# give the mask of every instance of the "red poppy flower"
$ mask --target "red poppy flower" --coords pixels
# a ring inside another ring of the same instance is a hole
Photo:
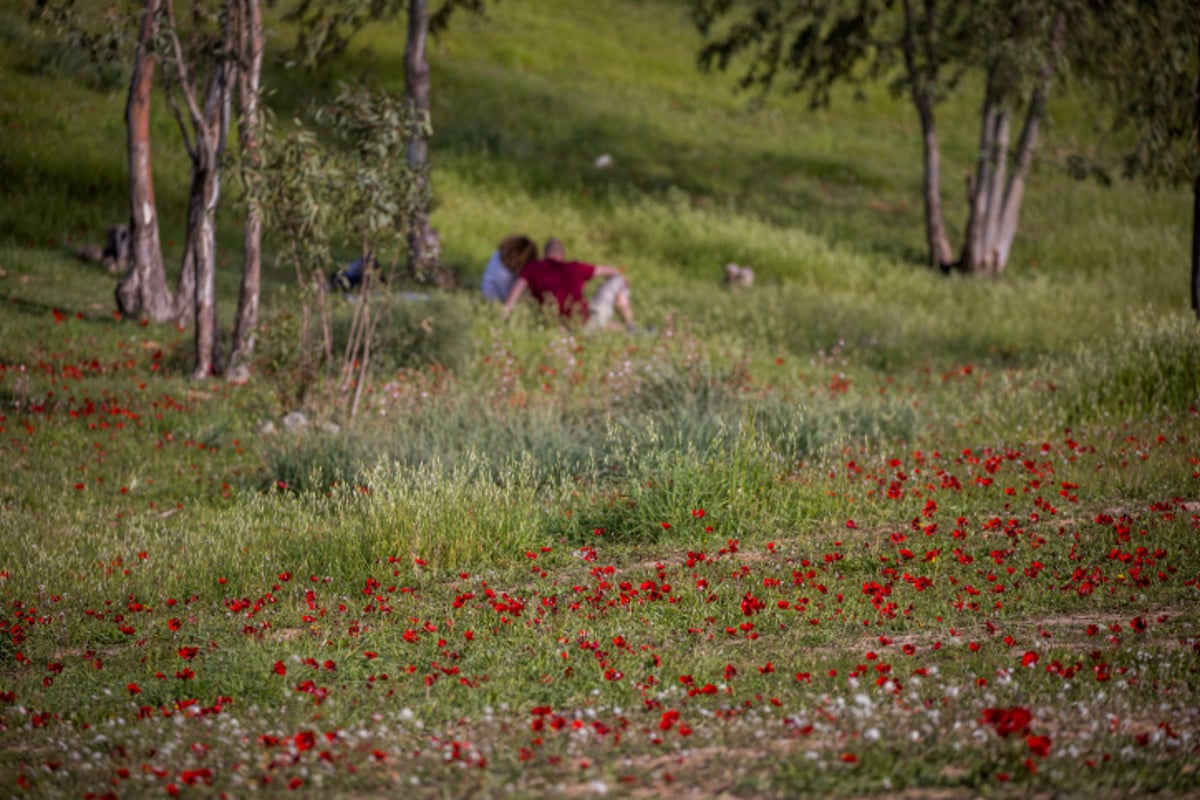
[[[1050,738],[1046,736],[1027,735],[1026,738],[1026,743],[1032,754],[1041,757],[1047,757],[1052,747],[1052,742]]]

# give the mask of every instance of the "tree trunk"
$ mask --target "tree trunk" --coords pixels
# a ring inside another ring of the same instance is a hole
[[[1196,317],[1200,321],[1200,171],[1194,176],[1193,187],[1193,220],[1191,266],[1191,305]],[[1195,128],[1196,141],[1200,142],[1200,69],[1198,69],[1195,81],[1193,85],[1193,98],[1194,102],[1193,121]],[[1200,41],[1197,41],[1197,50],[1200,51]]]
[[[934,112],[934,99],[930,84],[936,78],[938,61],[933,28],[935,21],[930,2],[925,4],[924,35],[922,39],[927,71],[918,67],[917,23],[910,0],[903,0],[904,27],[902,49],[906,70],[911,86],[911,96],[918,114],[923,134],[923,193],[928,251],[931,265],[947,272],[952,266],[951,248],[945,230],[940,189],[940,152]]]
[[[1000,108],[995,115],[995,127],[989,159],[991,167],[989,194],[987,201],[989,212],[986,217],[983,246],[985,271],[990,274],[997,272],[997,264],[998,258],[997,245],[1006,198],[1008,194],[1006,184],[1009,153],[1011,111],[1007,108]]]
[[[1192,309],[1200,321],[1200,174],[1197,174],[1193,184],[1193,220],[1191,266],[1191,301]]]
[[[232,62],[225,62],[218,66],[211,77],[202,120],[196,127],[196,155],[193,165],[193,193],[189,203],[190,209],[188,236],[194,247],[195,281],[195,349],[196,361],[192,378],[204,379],[219,371],[216,293],[216,263],[215,216],[220,194],[221,163],[229,122],[231,93],[229,83]]]
[[[162,0],[146,0],[138,41],[126,109],[127,143],[130,175],[131,235],[130,266],[116,287],[115,297],[119,312],[126,317],[146,317],[156,322],[171,320],[173,309],[172,298],[167,289],[160,240],[153,181],[150,130],[150,103],[157,58],[152,49],[158,30]]]
[[[924,164],[923,187],[927,241],[931,265],[947,272],[952,266],[951,250],[944,223],[940,187],[940,153],[935,121],[931,102],[926,97],[917,100],[923,135],[923,148]]]
[[[203,178],[197,174],[193,166],[192,183],[189,190],[189,199],[187,215],[188,231],[185,239],[180,272],[173,296],[174,309],[173,318],[178,326],[185,327],[192,325],[195,320],[196,252],[196,243],[191,235],[194,208],[202,208],[204,195]],[[199,179],[200,185],[196,186]]]
[[[410,0],[405,57],[405,88],[408,101],[419,116],[427,121],[430,109],[430,71],[426,56],[426,43],[429,26],[428,0]],[[410,275],[420,280],[429,280],[441,284],[448,280],[440,263],[440,242],[436,231],[431,227],[427,207],[417,213],[407,238]],[[407,157],[409,166],[421,177],[423,192],[428,188],[428,140],[427,129],[423,124],[409,141]]]
[[[969,177],[967,185],[968,214],[961,257],[955,268],[961,271],[972,272],[984,261],[989,199],[992,195],[994,172],[991,159],[994,151],[998,106],[995,100],[996,91],[995,86],[996,74],[994,66],[988,72],[981,117],[976,169],[974,175]]]
[[[1001,109],[1002,123],[995,128],[990,160],[996,181],[986,208],[983,241],[979,243],[977,258],[969,235],[964,245],[964,270],[998,276],[1006,268],[1021,217],[1021,204],[1025,199],[1025,189],[1033,163],[1033,151],[1036,147],[1054,74],[1051,56],[1046,56],[1038,84],[1025,111],[1025,119],[1013,158],[1012,174],[1003,179],[1008,162],[1008,121],[1011,111],[1007,108]],[[1067,28],[1067,18],[1061,13],[1056,17],[1049,45],[1054,52],[1061,48]],[[995,103],[990,84],[985,104]],[[972,253],[971,261],[967,260],[967,253]],[[967,224],[968,231],[972,231],[972,224]]]
[[[961,256],[957,266],[963,272],[978,274],[996,274],[998,261],[998,244],[1005,204],[1007,163],[1009,155],[1010,111],[1003,105],[994,88],[994,72],[990,70],[982,110],[976,172],[968,184],[968,216]]]
[[[969,189],[969,214],[960,266],[964,272],[996,276],[1005,270],[1018,227],[1021,206],[1044,111],[1050,80],[1047,75],[1031,98],[1013,159],[1013,170],[1006,177],[1006,168],[1009,157],[1009,110],[998,105],[991,92],[985,97],[978,169]]]
[[[195,324],[195,365],[191,377],[203,380],[219,370],[217,344],[215,212],[219,201],[221,160],[227,137],[231,105],[230,83],[236,78],[236,64],[223,53],[213,55],[203,106],[198,103],[196,89],[191,74],[195,64],[189,62],[183,50],[171,2],[165,4],[172,65],[176,73],[172,85],[184,99],[189,116],[186,123],[176,104],[174,93],[168,92],[168,100],[192,160],[192,176],[189,200],[184,266],[176,299],[176,311],[181,314],[189,293],[188,282],[194,279],[194,285],[190,293]],[[231,41],[233,18],[229,7],[225,16],[224,42]]]
[[[997,275],[1005,269],[1018,228],[1020,211],[1041,123],[1045,113],[1045,107],[1050,81],[1048,76],[1031,98],[1015,156],[1012,174],[1004,193],[1003,205],[993,245],[995,257],[992,273]]]
[[[245,168],[253,172],[258,168],[260,160],[259,125],[259,112],[258,108],[263,50],[263,26],[259,0],[238,0],[237,23],[238,27],[237,48],[240,67],[238,72],[239,138]],[[244,224],[242,278],[234,336],[226,370],[227,378],[242,383],[249,377],[246,362],[254,350],[260,291],[261,265],[261,216],[258,200],[251,189],[246,199],[247,209]]]

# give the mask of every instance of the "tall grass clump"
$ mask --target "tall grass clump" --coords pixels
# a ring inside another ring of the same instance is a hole
[[[205,587],[217,586],[234,598],[266,590],[284,573],[356,581],[361,575],[410,574],[419,567],[448,571],[469,564],[488,564],[498,568],[519,563],[527,550],[553,541],[549,516],[528,458],[510,458],[495,470],[476,454],[468,454],[458,463],[449,467],[434,461],[412,469],[386,459],[362,469],[343,485],[293,492],[243,492],[235,505],[220,512],[203,507],[135,517],[119,524],[121,542],[114,542],[112,531],[80,521],[70,509],[54,510],[48,515],[61,534],[52,545],[34,534],[15,534],[0,549],[6,564],[22,565],[13,571],[9,583],[36,591],[36,576],[54,568],[73,574],[81,597],[117,582],[122,596],[152,593],[185,598]]]
[[[1152,314],[1147,312],[1134,318],[1113,335],[1081,348],[1062,372],[1064,385],[1071,388],[1064,401],[1066,415],[1072,419],[1089,420],[1105,414],[1126,419],[1146,418],[1187,411],[1200,405],[1200,338],[1195,320],[1185,313]]]
[[[372,342],[371,383],[385,383],[398,371],[434,367],[456,372],[468,363],[474,353],[472,299],[459,294],[413,292],[391,287],[377,291],[373,301],[373,313],[382,317]],[[286,408],[307,407],[319,415],[333,413],[328,403],[314,388],[318,385],[327,359],[320,337],[305,335],[306,316],[293,291],[284,291],[282,300],[273,304],[264,314],[256,356],[258,370],[272,386],[281,405]],[[346,348],[358,295],[339,296],[332,304],[330,327],[334,359],[339,358]]]
[[[715,518],[727,522],[725,533],[763,524],[763,520],[795,522],[806,515],[806,498],[780,479],[786,470],[769,444],[755,435],[751,421],[741,427],[722,427],[703,447],[676,434],[666,436],[650,424],[639,430],[610,428],[603,461],[596,461],[562,510],[559,522],[572,543],[589,543],[599,536],[611,541],[645,544],[661,541],[701,541]]]
[[[413,469],[386,459],[359,474],[356,487],[346,487],[326,497],[311,492],[300,501],[314,510],[311,518],[320,520],[321,543],[299,549],[293,556],[348,570],[349,575],[382,557],[393,557],[407,569],[419,561],[440,569],[452,569],[468,563],[511,564],[528,549],[546,541],[545,513],[540,510],[533,464],[528,457],[508,459],[496,470],[475,452],[469,452],[455,466],[444,466],[435,460]]]
[[[328,491],[341,485],[352,485],[359,473],[374,466],[380,457],[380,452],[368,438],[331,429],[319,429],[294,436],[287,436],[273,443],[266,452],[266,475],[260,483],[263,488],[273,488],[299,493]]]
[[[824,386],[771,389],[755,382],[744,359],[721,364],[700,356],[685,333],[642,344],[617,347],[551,332],[535,340],[533,333],[517,346],[532,348],[518,358],[526,367],[515,369],[511,343],[490,350],[485,363],[458,375],[439,369],[401,370],[372,393],[367,416],[348,429],[311,430],[276,438],[267,446],[265,483],[298,491],[327,490],[331,485],[352,483],[356,473],[385,459],[412,469],[435,460],[450,467],[470,458],[487,465],[494,476],[511,456],[530,457],[537,486],[550,487],[563,473],[607,481],[604,465],[621,462],[628,471],[636,454],[665,447],[670,453],[691,447],[700,452],[731,451],[730,432],[748,428],[768,452],[772,470],[783,470],[847,443],[906,440],[916,434],[915,411],[900,399],[868,393],[839,393]]]

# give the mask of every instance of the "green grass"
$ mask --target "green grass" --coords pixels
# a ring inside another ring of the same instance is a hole
[[[1072,183],[1061,162],[1091,134],[1087,103],[1077,93],[1056,94],[1008,272],[993,282],[940,277],[923,268],[918,127],[908,106],[877,86],[816,113],[786,94],[760,102],[693,68],[698,39],[672,2],[504,0],[484,20],[463,14],[433,46],[435,223],[461,286],[414,302],[389,285],[378,307],[387,311],[358,419],[335,414],[300,369],[300,296],[269,235],[261,335],[248,385],[191,382],[191,332],[114,319],[111,277],[70,255],[126,215],[121,88],[25,30],[18,9],[0,7],[0,604],[0,793],[40,797],[271,793],[428,796],[871,795],[1188,794],[1197,772],[1200,476],[1200,339],[1187,305],[1188,196]],[[507,326],[473,292],[490,251],[512,231],[564,238],[572,256],[627,267],[644,335],[583,336],[522,307]],[[402,32],[385,26],[363,32],[345,62],[313,75],[269,66],[270,105],[286,121],[351,76],[396,90],[402,86]],[[155,114],[156,181],[168,265],[178,263],[188,173],[176,130],[160,99]],[[950,228],[961,227],[961,179],[974,160],[975,90],[940,109]],[[233,202],[222,211],[220,293],[226,326],[234,308],[241,238]],[[754,266],[757,286],[733,293],[719,283],[727,260]],[[1003,736],[986,710],[1029,709],[1028,728]],[[355,303],[334,297],[333,329],[343,336]],[[310,424],[288,429],[283,414],[300,408]],[[270,47],[278,55],[291,34],[280,27]]]

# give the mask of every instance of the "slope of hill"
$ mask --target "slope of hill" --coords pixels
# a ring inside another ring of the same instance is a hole
[[[706,329],[719,339],[749,339],[748,329],[797,354],[841,337],[860,347],[917,337],[928,354],[983,359],[1074,347],[1106,332],[1131,311],[1176,312],[1186,307],[1188,201],[1183,195],[1124,185],[1108,190],[1070,180],[1063,169],[1065,154],[1088,139],[1090,121],[1071,96],[1056,98],[1031,184],[1011,268],[999,282],[948,281],[922,268],[919,129],[908,103],[875,86],[859,98],[842,91],[829,111],[808,111],[801,98],[779,93],[763,98],[734,92],[732,75],[703,75],[694,64],[699,38],[675,3],[620,0],[507,0],[492,5],[486,19],[462,13],[433,45],[435,223],[463,287],[473,287],[496,240],[513,231],[565,238],[571,253],[585,259],[628,266],[647,322],[701,312]],[[125,216],[121,76],[100,81],[58,45],[26,34],[18,14],[0,16],[2,85],[0,89],[0,232],[11,267],[45,259],[70,274],[62,245],[98,237],[104,226]],[[356,39],[347,60],[318,75],[270,66],[271,104],[284,121],[327,94],[338,79],[357,78],[397,91],[402,87],[403,31],[394,25],[369,28]],[[961,186],[972,160],[978,92],[968,83],[942,111],[946,202],[953,235],[965,217]],[[160,101],[155,121],[156,173],[169,264],[179,259],[187,165],[172,121]],[[724,263],[752,264],[766,291],[736,302],[716,295]],[[236,217],[226,212],[222,235],[224,260],[237,266]],[[88,293],[108,294],[101,277],[78,286],[81,304]],[[278,56],[289,35],[281,26],[270,44]],[[763,310],[758,322],[747,327],[747,301]],[[232,267],[221,278],[228,291],[237,283]],[[291,280],[281,269],[268,277],[269,285]],[[612,158],[607,169],[594,166],[603,154]]]

